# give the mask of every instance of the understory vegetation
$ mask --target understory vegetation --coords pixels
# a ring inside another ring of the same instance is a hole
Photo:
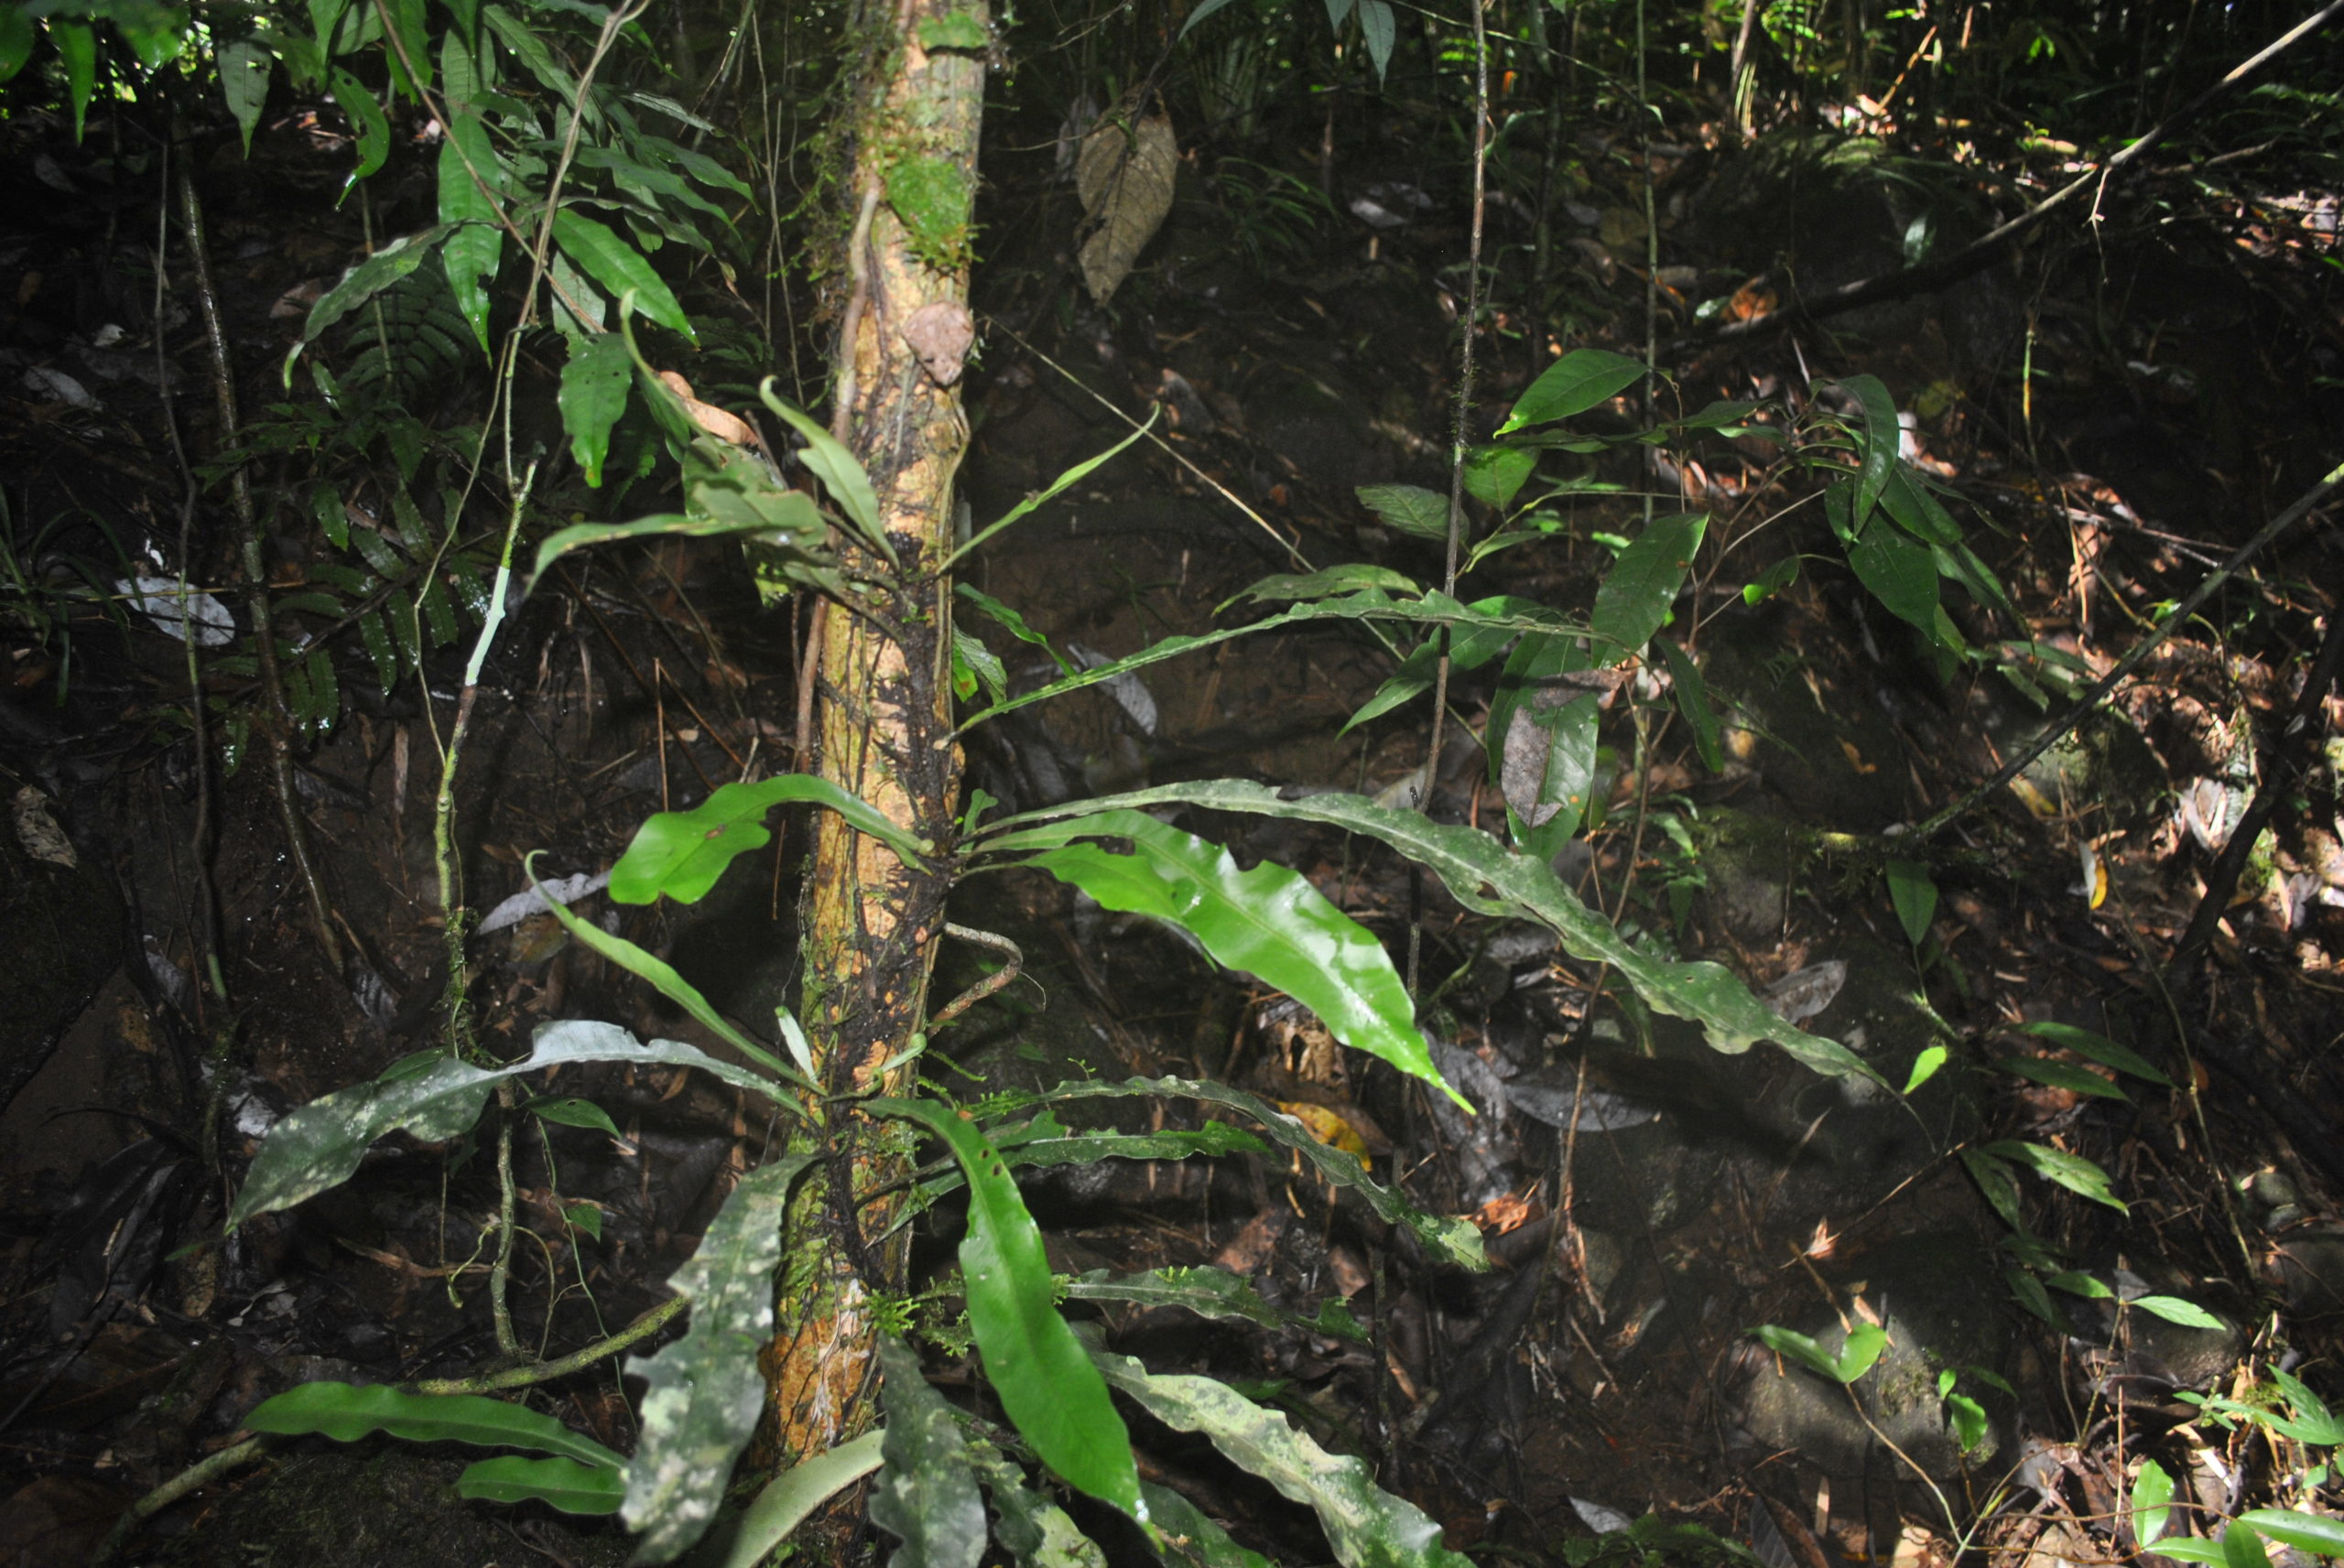
[[[1334,0],[756,5],[403,0],[178,6],[151,0],[0,0],[0,767],[9,796],[0,1076],[6,1527],[18,1563],[709,1563],[1411,1564],[2278,1563],[2341,1555],[2344,883],[2336,511],[2344,480],[2344,19],[2255,6]]]

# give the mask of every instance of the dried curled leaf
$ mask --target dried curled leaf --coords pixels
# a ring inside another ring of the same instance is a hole
[[[1160,113],[1135,119],[1104,118],[1083,138],[1076,168],[1077,189],[1091,230],[1078,256],[1087,286],[1097,302],[1105,304],[1128,275],[1141,251],[1159,230],[1172,205],[1178,157],[1177,143],[1168,117]]]

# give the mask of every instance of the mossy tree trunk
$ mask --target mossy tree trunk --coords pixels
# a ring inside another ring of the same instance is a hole
[[[826,601],[820,612],[815,771],[940,849],[949,848],[960,765],[950,715],[950,601],[944,563],[953,546],[952,482],[967,440],[957,378],[968,341],[967,254],[985,64],[982,0],[866,0],[852,37],[864,64],[841,184],[852,236],[839,271],[851,288],[841,315],[833,429],[869,471],[900,574],[865,557],[853,563],[883,588],[861,609]],[[832,1116],[830,1148],[798,1191],[779,1286],[778,1333],[765,1359],[771,1409],[762,1456],[768,1465],[790,1464],[854,1436],[873,1423],[873,1292],[902,1287],[905,1248],[893,1205],[867,1195],[902,1170],[902,1140],[852,1114]],[[940,864],[910,865],[831,813],[819,813],[802,916],[804,1017],[819,1076],[833,1094],[900,1089],[909,1067],[882,1073],[920,1023],[947,887]]]

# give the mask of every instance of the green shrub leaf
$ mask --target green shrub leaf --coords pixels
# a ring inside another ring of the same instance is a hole
[[[708,892],[735,857],[762,849],[772,838],[761,820],[776,804],[810,800],[841,813],[853,827],[883,841],[906,860],[918,860],[932,846],[901,830],[874,807],[823,778],[793,773],[753,784],[734,783],[720,786],[703,804],[688,811],[656,813],[646,820],[611,873],[610,894],[616,903],[650,903],[663,893],[683,903],[695,903]]]
[[[2285,1546],[2318,1555],[2331,1557],[2344,1556],[2344,1520],[2291,1509],[2258,1509],[2242,1513],[2235,1522]]]
[[[1661,640],[1655,642],[1668,670],[1677,705],[1690,728],[1701,762],[1712,773],[1722,773],[1725,765],[1719,715],[1711,703],[1705,680],[1690,656],[1670,641]]]
[[[2108,1066],[2161,1087],[2173,1087],[2170,1078],[2136,1052],[2096,1033],[2070,1025],[2050,1022],[2040,1022],[2022,1025],[2022,1031]]]
[[[460,1497],[505,1503],[540,1501],[564,1512],[585,1515],[611,1514],[619,1511],[624,1490],[623,1472],[615,1467],[582,1465],[567,1458],[529,1459],[504,1456],[473,1463],[460,1475],[456,1487]]]
[[[600,487],[612,428],[624,411],[634,373],[626,341],[616,332],[597,335],[571,334],[568,341],[568,357],[561,373],[557,403],[574,454],[590,485]]]
[[[1132,854],[1112,853],[1093,844],[1064,843],[1032,856],[1027,862],[1081,890],[1107,909],[1157,918],[1194,936],[1217,963],[1252,974],[1312,1009],[1338,1039],[1447,1092],[1470,1111],[1470,1103],[1440,1079],[1400,978],[1383,945],[1297,873],[1271,862],[1241,871],[1228,850],[1134,810],[1090,815],[1020,836],[1033,847],[1080,837],[1128,838],[1135,847]]]
[[[876,1099],[864,1107],[871,1114],[900,1116],[929,1129],[946,1143],[963,1169],[971,1191],[968,1230],[960,1249],[971,1330],[1003,1408],[1045,1464],[1072,1487],[1139,1518],[1138,1479],[1127,1432],[1101,1379],[1053,1304],[1056,1287],[1039,1233],[999,1152],[965,1114],[932,1100]]]
[[[2041,1144],[2000,1141],[1984,1146],[1984,1153],[2026,1166],[2044,1178],[2081,1195],[2125,1213],[2129,1206],[2113,1195],[2106,1172],[2089,1159]]]
[[[722,1062],[683,1043],[658,1040],[645,1045],[613,1024],[566,1020],[538,1027],[530,1058],[502,1068],[483,1068],[436,1052],[422,1053],[395,1064],[375,1079],[331,1094],[288,1113],[268,1134],[229,1214],[229,1229],[255,1215],[289,1207],[348,1178],[374,1141],[396,1130],[423,1141],[440,1141],[454,1137],[476,1122],[490,1088],[500,1079],[574,1061],[695,1066],[772,1099],[776,1086],[754,1074]]]
[[[985,1511],[964,1436],[949,1403],[927,1383],[917,1357],[895,1335],[881,1334],[875,1345],[884,1377],[883,1399],[885,1411],[884,1465],[870,1497],[871,1520],[898,1537],[902,1544],[890,1558],[890,1568],[978,1568],[988,1537]]]
[[[1111,1383],[1175,1430],[1202,1433],[1232,1463],[1270,1483],[1283,1497],[1313,1509],[1338,1560],[1351,1568],[1467,1568],[1470,1561],[1442,1547],[1440,1527],[1414,1505],[1378,1487],[1368,1466],[1358,1458],[1330,1454],[1294,1427],[1284,1414],[1262,1408],[1217,1379],[1201,1376],[1156,1376],[1135,1358],[1093,1350],[1092,1357]]]
[[[1708,518],[1698,513],[1656,517],[1622,554],[1599,588],[1591,620],[1595,635],[1612,645],[1601,654],[1600,663],[1612,665],[1641,651],[1666,620],[1702,541]]]
[[[1639,362],[1602,350],[1582,349],[1570,351],[1547,368],[1525,391],[1495,433],[1502,436],[1531,425],[1573,416],[1604,402],[1647,374],[1647,367]]]
[[[554,239],[560,251],[583,273],[616,298],[633,291],[636,308],[654,321],[696,342],[692,325],[670,289],[638,250],[608,227],[570,206],[555,213],[552,226]]]
[[[1036,818],[1062,810],[1139,809],[1182,803],[1216,809],[1325,823],[1379,838],[1437,874],[1460,903],[1478,914],[1547,925],[1576,958],[1612,964],[1654,1010],[1701,1023],[1711,1047],[1732,1054],[1769,1038],[1817,1072],[1883,1079],[1846,1047],[1782,1022],[1731,973],[1715,963],[1670,961],[1645,954],[1590,908],[1543,862],[1511,851],[1477,828],[1432,823],[1419,814],[1382,807],[1361,796],[1332,793],[1287,801],[1264,786],[1243,781],[1225,780],[1163,786],[1001,820],[988,848],[1016,849]]]
[[[667,1563],[697,1541],[711,1522],[729,1486],[734,1462],[754,1430],[765,1396],[756,1360],[774,1331],[774,1274],[782,1255],[781,1222],[790,1185],[815,1156],[793,1152],[748,1173],[726,1199],[694,1255],[668,1282],[690,1302],[689,1331],[649,1357],[630,1357],[626,1371],[645,1380],[637,1452],[627,1465],[624,1519],[640,1537],[637,1562]]]
[[[2002,1059],[1996,1065],[1999,1069],[2031,1080],[2086,1096],[2126,1100],[2130,1098],[2106,1076],[2074,1065],[2046,1058],[2019,1056]]]
[[[1895,912],[1910,943],[1917,947],[1927,935],[1938,903],[1938,891],[1925,862],[1893,859],[1886,863],[1885,873]]]
[[[1470,1219],[1426,1215],[1394,1190],[1373,1180],[1354,1155],[1318,1141],[1300,1121],[1251,1093],[1208,1080],[1167,1076],[1153,1079],[1135,1077],[1121,1081],[1079,1080],[1037,1092],[1018,1091],[991,1098],[982,1108],[990,1114],[1005,1115],[1034,1106],[1096,1098],[1183,1097],[1228,1107],[1255,1119],[1269,1139],[1300,1154],[1321,1180],[1358,1194],[1385,1223],[1407,1226],[1438,1256],[1457,1266],[1484,1272],[1489,1267],[1478,1230]]]
[[[2127,1305],[2186,1328],[2217,1330],[2226,1326],[2219,1316],[2182,1298],[2159,1294],[2147,1294],[2132,1299]]]
[[[1893,397],[1878,377],[1867,373],[1850,377],[1840,384],[1859,400],[1864,414],[1861,461],[1850,526],[1857,532],[1866,532],[1864,525],[1896,468],[1903,436]]]
[[[768,1483],[738,1520],[720,1560],[720,1568],[757,1568],[805,1519],[831,1497],[880,1466],[884,1453],[884,1432],[874,1431],[792,1465]]]
[[[2138,1544],[2144,1550],[2154,1544],[2163,1534],[2167,1526],[2175,1487],[2172,1477],[2156,1460],[2143,1460],[2132,1487],[2130,1500],[2132,1528]]]
[[[1414,485],[1394,483],[1357,487],[1355,494],[1385,525],[1416,537],[1446,543],[1448,530],[1448,499],[1431,491]]]
[[[349,1443],[380,1431],[411,1441],[451,1441],[486,1447],[520,1447],[564,1456],[592,1466],[613,1469],[625,1463],[622,1456],[546,1415],[518,1404],[476,1395],[418,1395],[384,1385],[360,1386],[324,1380],[301,1384],[260,1404],[244,1422],[252,1431],[285,1434],[319,1434]]]
[[[1123,1275],[1102,1270],[1079,1275],[1065,1282],[1067,1299],[1121,1301],[1146,1307],[1178,1306],[1208,1318],[1251,1321],[1267,1328],[1301,1327],[1364,1344],[1367,1336],[1339,1300],[1329,1300],[1314,1319],[1271,1305],[1245,1278],[1213,1266],[1169,1267]]]

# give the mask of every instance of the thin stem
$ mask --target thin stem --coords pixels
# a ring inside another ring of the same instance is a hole
[[[1443,593],[1453,599],[1457,586],[1462,536],[1465,458],[1471,431],[1479,311],[1481,298],[1481,258],[1485,226],[1489,112],[1489,56],[1484,0],[1472,0],[1471,9],[1476,55],[1472,211],[1468,259],[1468,293],[1452,435],[1451,483],[1448,511]],[[1438,780],[1451,665],[1447,631],[1440,631],[1442,651],[1437,666],[1432,719],[1418,808],[1428,812]],[[1422,928],[1419,901],[1412,900],[1406,977],[1407,990],[1414,997],[1419,989]],[[1411,871],[1420,888],[1421,869]]]

